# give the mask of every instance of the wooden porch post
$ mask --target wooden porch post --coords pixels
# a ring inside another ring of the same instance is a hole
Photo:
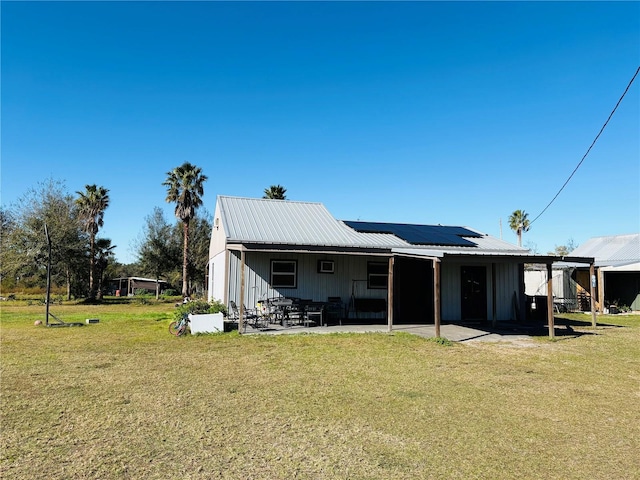
[[[555,336],[554,313],[553,295],[552,284],[552,263],[549,263],[546,265],[547,269],[547,314],[548,318],[549,338],[553,339]]]
[[[595,278],[596,280],[595,273],[595,267],[593,261],[590,265],[590,280],[589,278],[590,286],[590,302],[592,318],[592,327],[596,327],[597,323],[596,316],[596,308],[595,295],[596,285]],[[603,286],[601,284],[599,289],[603,290]]]
[[[393,286],[394,258],[393,254],[389,259],[388,264],[388,300],[387,304],[388,332],[391,332],[393,328]]]
[[[239,311],[238,328],[238,333],[242,334],[244,327],[244,319],[245,315],[244,308],[245,282],[245,251],[241,249],[240,260],[240,267],[241,271],[240,280],[240,304],[238,307]]]
[[[598,310],[600,313],[604,313],[605,296],[604,294],[605,286],[604,273],[601,268],[597,268],[597,289],[598,305],[599,303]],[[591,279],[591,285],[593,282]]]
[[[441,337],[441,321],[440,294],[441,296],[440,279],[441,273],[440,271],[441,267],[441,263],[439,259],[435,258],[433,259],[434,275],[434,316],[435,334],[436,338]]]

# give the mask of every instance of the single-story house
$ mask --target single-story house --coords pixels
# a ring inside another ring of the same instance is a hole
[[[336,220],[321,203],[219,196],[216,203],[209,257],[208,297],[251,310],[262,300],[277,297],[293,297],[320,302],[339,299],[344,306],[344,322],[357,321],[367,317],[372,323],[387,321],[390,330],[393,324],[435,324],[438,334],[440,322],[496,322],[525,319],[524,263],[552,264],[560,258],[533,255],[527,250],[468,227]],[[590,259],[573,259],[588,263]]]
[[[595,270],[593,274],[583,265],[570,262],[560,262],[554,267],[564,269],[570,272],[571,278],[576,282],[576,297],[578,304],[583,309],[588,305],[587,299],[590,286],[591,274],[596,276],[596,308],[601,313],[613,306],[620,308],[627,307],[635,311],[640,311],[640,233],[620,235],[593,237],[572,251],[571,256],[584,256],[593,257]]]

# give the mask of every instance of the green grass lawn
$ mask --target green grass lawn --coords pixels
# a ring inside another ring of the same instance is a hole
[[[368,334],[241,336],[236,333],[173,338],[167,330],[174,308],[172,304],[128,305],[54,305],[51,311],[66,322],[84,322],[86,318],[99,318],[101,323],[72,328],[34,327],[33,320],[44,319],[44,307],[4,301],[1,306],[1,475],[3,479],[172,479],[625,479],[640,479],[640,316],[600,316],[597,329],[590,329],[590,316],[571,316],[576,335],[559,337],[555,342],[540,337],[532,346],[485,343],[443,345],[406,334]]]

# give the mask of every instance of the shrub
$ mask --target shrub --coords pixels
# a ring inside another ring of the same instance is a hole
[[[226,306],[217,300],[213,301],[210,303],[204,300],[194,300],[177,306],[174,314],[175,320],[179,320],[184,314],[197,314],[222,313],[226,316],[227,312]]]

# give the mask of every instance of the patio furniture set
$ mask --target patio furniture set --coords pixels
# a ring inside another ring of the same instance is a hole
[[[323,302],[287,297],[278,297],[258,301],[255,309],[244,308],[244,329],[249,326],[255,329],[264,330],[278,325],[285,328],[295,326],[309,327],[314,326],[325,326],[330,323],[337,323],[341,325],[344,314],[344,307],[340,297],[329,297],[327,302]],[[239,321],[239,309],[235,302],[230,301],[230,316],[232,321]]]

